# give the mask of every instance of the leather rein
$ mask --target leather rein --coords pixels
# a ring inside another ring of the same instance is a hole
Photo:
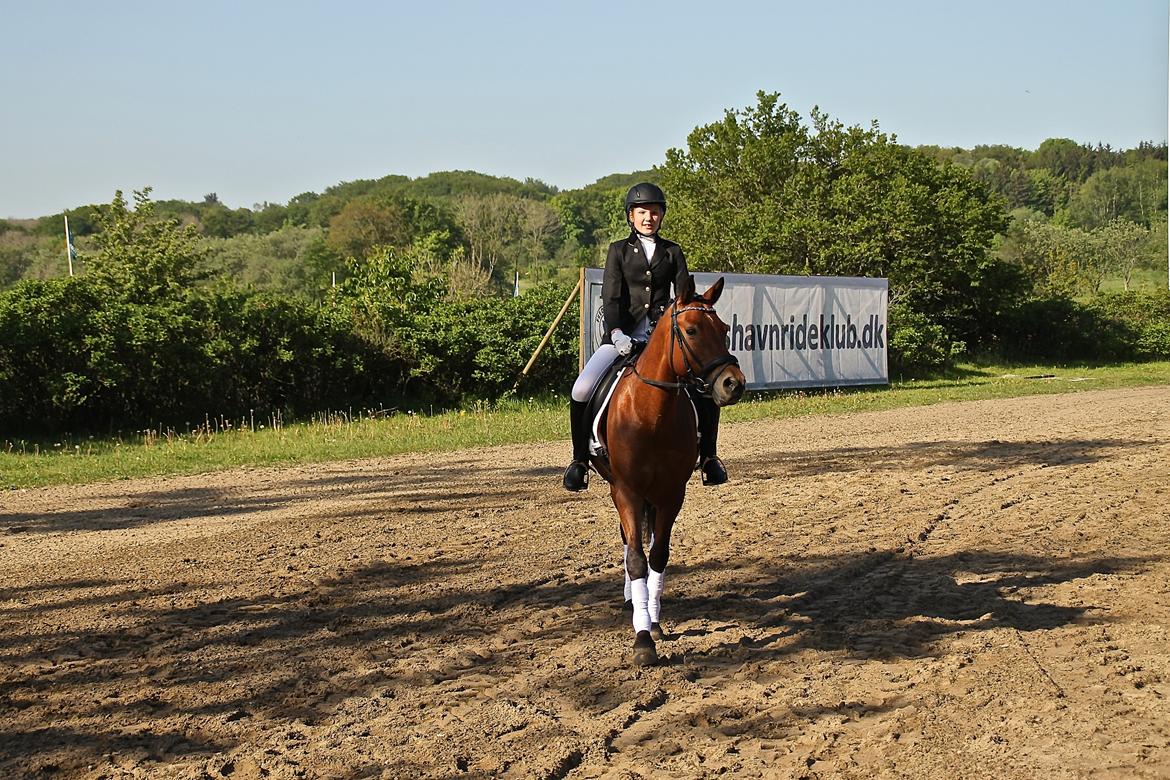
[[[705,305],[685,305],[679,308],[672,304],[669,356],[671,370],[674,371],[674,346],[677,340],[687,372],[683,375],[674,372],[681,378],[676,382],[663,382],[645,377],[638,371],[637,360],[632,365],[634,373],[643,383],[665,389],[679,389],[685,387],[693,387],[702,396],[710,397],[712,393],[712,383],[709,377],[724,366],[731,364],[738,366],[738,360],[734,355],[727,353],[704,364],[683,336],[677,319],[680,312],[697,311],[714,314],[715,310],[713,306]],[[694,367],[699,363],[699,369]]]

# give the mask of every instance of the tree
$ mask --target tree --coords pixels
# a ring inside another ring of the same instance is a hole
[[[876,128],[845,127],[814,108],[811,129],[774,94],[760,92],[757,105],[741,111],[727,111],[722,121],[697,128],[688,136],[688,149],[669,149],[662,174],[671,201],[669,231],[687,250],[689,262],[696,268],[759,273],[882,276],[889,278],[892,293],[911,309],[946,327],[952,338],[977,339],[985,323],[1022,293],[1019,275],[988,252],[994,236],[1008,224],[1003,205],[959,166],[937,163],[927,155],[899,145]]]
[[[1099,229],[1096,236],[1101,260],[1095,269],[1094,291],[1098,291],[1104,278],[1110,274],[1118,274],[1122,276],[1125,291],[1129,291],[1134,270],[1146,264],[1151,236],[1151,231],[1139,224],[1119,218]]]
[[[362,258],[375,245],[402,246],[410,243],[411,228],[406,211],[401,203],[393,199],[360,197],[348,202],[329,222],[328,244],[337,251],[353,258]]]
[[[180,226],[175,220],[160,220],[155,217],[154,206],[149,196],[150,188],[134,192],[135,209],[130,209],[121,191],[117,191],[111,203],[97,211],[96,219],[99,229],[94,238],[98,252],[90,261],[90,274],[117,297],[135,302],[152,303],[160,299],[177,297],[207,276],[205,264],[207,254],[194,225]]]
[[[229,209],[217,201],[213,201],[200,206],[199,218],[204,234],[213,237],[226,238],[251,232],[254,226],[253,213],[248,208]],[[205,197],[215,197],[213,193]]]
[[[470,260],[484,269],[490,275],[494,275],[501,262],[516,255],[522,236],[523,201],[515,196],[500,194],[485,196],[473,196],[459,199],[456,209],[456,219],[459,227],[466,238],[470,252]]]
[[[560,223],[556,211],[546,203],[532,200],[522,200],[521,222],[522,244],[527,262],[528,273],[532,272],[533,266],[547,264],[554,251],[554,245],[560,234]]]
[[[1091,148],[1068,139],[1060,138],[1052,138],[1044,140],[1032,155],[1031,166],[1046,169],[1055,176],[1074,182],[1083,182],[1095,171],[1095,156]]]
[[[1157,215],[1166,213],[1167,201],[1167,165],[1165,161],[1146,159],[1131,165],[1117,166],[1096,172],[1071,196],[1064,218],[1069,224],[1088,229],[1100,228],[1120,218],[1149,227]]]
[[[628,231],[623,212],[624,194],[628,186],[609,187],[608,182],[616,179],[614,175],[582,189],[558,194],[550,201],[561,223],[561,228],[567,250],[577,266],[594,265],[599,266],[604,262],[606,249],[609,242],[622,236]],[[641,176],[632,182],[652,180],[651,176]],[[629,177],[621,176],[623,182]]]
[[[1106,270],[1097,237],[1091,232],[1038,219],[1023,219],[1013,222],[1003,249],[1005,256],[1023,270],[1036,292],[1043,296],[1057,296],[1068,297],[1095,292]]]
[[[312,295],[318,286],[311,283],[312,274],[306,274],[310,246],[324,239],[324,231],[319,228],[310,228],[288,225],[276,230],[257,235],[246,234],[224,239],[210,238],[204,240],[209,252],[208,263],[218,276],[229,278],[236,283],[269,290]],[[329,272],[317,273],[318,281],[329,278]],[[337,268],[342,265],[338,259]]]

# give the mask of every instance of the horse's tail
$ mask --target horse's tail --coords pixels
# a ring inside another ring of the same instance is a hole
[[[644,500],[641,516],[642,528],[642,539],[648,542],[653,534],[656,515],[656,509],[648,500]]]

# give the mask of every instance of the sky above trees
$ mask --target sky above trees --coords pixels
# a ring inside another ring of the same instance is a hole
[[[231,206],[280,201],[345,180],[461,169],[577,187],[614,172],[643,169],[663,162],[667,148],[684,146],[690,131],[752,101],[757,90],[779,91],[784,102],[806,115],[814,106],[846,124],[877,123],[903,143],[962,147],[1001,143],[1032,149],[1051,136],[1123,147],[1167,139],[1167,5],[1160,0],[943,3],[927,1],[710,4],[454,2],[244,3],[211,0],[192,6],[136,2],[88,5],[67,2],[5,3],[6,45],[0,49],[0,79],[6,100],[0,147],[0,217],[31,217],[108,199],[113,191],[154,186],[156,197],[195,200],[212,191]]]

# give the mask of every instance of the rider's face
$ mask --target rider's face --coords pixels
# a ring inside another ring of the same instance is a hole
[[[657,204],[647,204],[631,207],[629,217],[634,227],[638,232],[648,236],[652,235],[658,231],[664,214],[663,208]]]

